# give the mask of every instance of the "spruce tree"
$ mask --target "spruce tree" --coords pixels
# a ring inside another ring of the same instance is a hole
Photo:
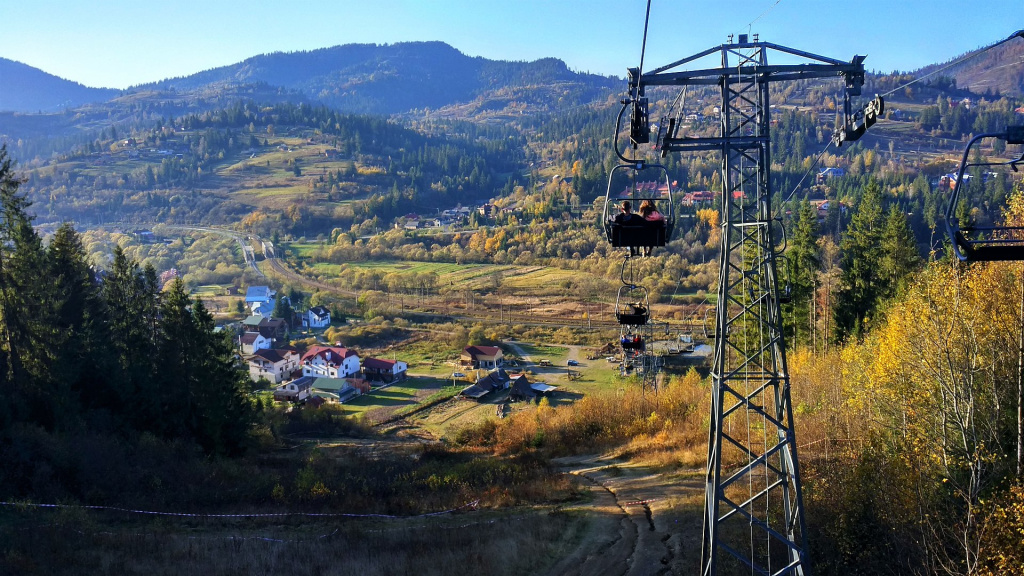
[[[114,393],[109,384],[111,369],[106,309],[80,237],[68,222],[58,228],[47,249],[47,275],[52,284],[53,298],[51,306],[54,324],[53,354],[58,360],[52,367],[57,399],[58,420],[66,426],[74,425],[72,421],[82,406],[99,408],[110,405]]]
[[[807,342],[810,335],[810,326],[813,320],[810,316],[810,303],[814,295],[815,281],[820,265],[817,243],[817,213],[807,200],[800,203],[788,254],[793,309],[791,331],[796,343]]]
[[[150,430],[158,426],[157,420],[161,417],[155,377],[156,367],[155,361],[157,306],[157,287],[154,269],[148,267],[144,272],[135,261],[127,257],[121,247],[115,247],[113,263],[103,284],[103,294],[107,310],[111,346],[117,366],[115,373],[110,375],[116,394],[111,400],[113,412],[121,414],[136,430]]]
[[[51,343],[53,335],[49,283],[40,272],[45,270],[45,255],[40,238],[33,228],[28,211],[30,203],[19,191],[20,181],[13,175],[13,166],[5,147],[0,147],[0,363],[3,369],[2,382],[8,419],[29,420],[51,428],[55,423],[51,406],[54,398],[50,368],[53,362]]]
[[[896,206],[891,206],[882,234],[881,245],[881,259],[879,263],[879,272],[881,288],[881,296],[885,298],[891,298],[901,293],[906,286],[907,278],[921,263],[921,258],[916,246],[916,239],[911,229],[905,213]]]
[[[882,254],[881,242],[884,223],[882,204],[882,191],[878,182],[872,179],[866,187],[861,200],[840,245],[842,251],[841,262],[841,287],[833,310],[835,319],[836,335],[838,341],[861,334],[865,328],[865,322],[873,317],[879,298],[884,291],[880,281],[879,266]]]

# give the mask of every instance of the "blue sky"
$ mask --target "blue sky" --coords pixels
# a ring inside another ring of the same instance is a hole
[[[5,25],[0,38],[0,57],[20,61],[53,74],[89,85],[120,88],[234,63],[259,53],[305,50],[349,43],[387,43],[422,40],[443,40],[468,55],[507,60],[530,60],[551,56],[562,59],[574,70],[622,76],[626,68],[639,64],[646,0],[335,0],[331,1],[147,0],[0,0],[0,9]],[[876,71],[907,70],[950,59],[966,51],[995,42],[1024,27],[1024,0],[897,0],[853,3],[805,0],[653,0],[645,70],[723,43],[729,33],[757,32],[763,40],[845,60],[856,54],[867,54],[866,66]]]

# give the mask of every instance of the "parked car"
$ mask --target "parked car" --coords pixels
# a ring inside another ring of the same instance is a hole
[[[576,360],[568,360],[567,365],[570,366],[578,366],[579,364],[580,363]]]

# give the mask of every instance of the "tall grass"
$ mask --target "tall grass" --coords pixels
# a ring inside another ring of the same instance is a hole
[[[544,402],[534,411],[521,411],[503,420],[489,420],[455,432],[454,439],[458,444],[491,448],[499,455],[535,453],[546,456],[557,456],[596,451],[618,446],[624,456],[656,456],[662,463],[693,467],[704,460],[699,454],[706,432],[707,390],[696,371],[691,371],[686,375],[672,380],[656,393],[644,393],[635,388],[591,394],[570,405],[551,407]]]
[[[183,521],[157,522],[93,521],[87,518],[65,519],[42,525],[29,518],[9,518],[0,525],[0,573],[24,575],[110,575],[137,574],[157,575],[318,574],[364,576],[410,574],[421,576],[464,574],[514,575],[535,573],[553,562],[564,549],[573,546],[587,524],[583,516],[547,510],[500,515],[489,512],[472,512],[443,518],[384,521],[352,520],[306,524],[277,521],[193,522]]]

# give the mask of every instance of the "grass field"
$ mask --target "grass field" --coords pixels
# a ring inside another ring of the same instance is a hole
[[[374,412],[373,416],[378,417],[384,416],[384,412],[389,412],[403,407],[414,406],[424,401],[432,395],[442,390],[445,384],[450,382],[435,378],[413,376],[403,382],[372,391],[344,404],[347,414],[353,415],[368,414]]]
[[[391,273],[406,274],[436,273],[438,277],[438,285],[456,287],[462,289],[491,289],[499,279],[503,288],[513,291],[528,291],[532,294],[564,293],[565,283],[588,273],[545,266],[523,266],[488,264],[457,264],[453,263],[408,261],[398,261],[348,262],[341,264],[319,262],[312,265],[319,275],[332,276],[340,274],[343,266],[353,270],[371,270],[383,276]],[[298,259],[313,258],[320,245],[316,243],[290,243],[286,248]]]

